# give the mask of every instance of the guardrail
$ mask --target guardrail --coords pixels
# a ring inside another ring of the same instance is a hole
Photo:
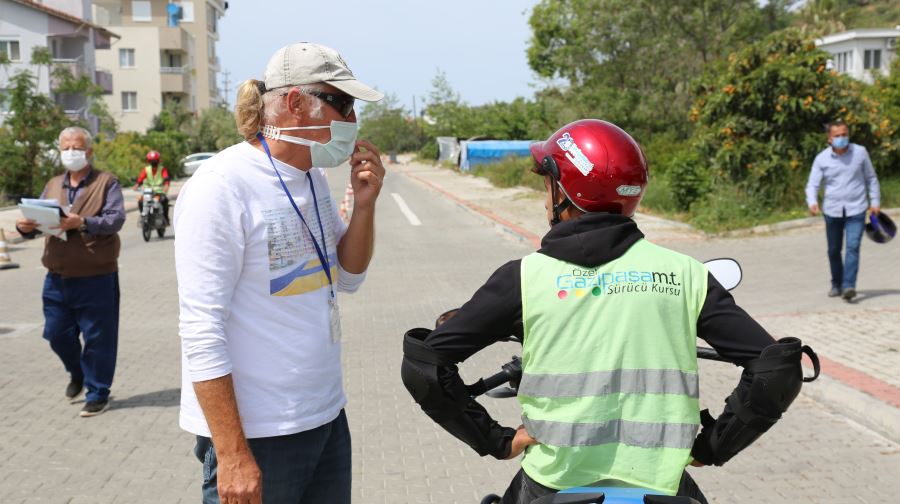
[[[179,67],[168,67],[164,66],[160,68],[160,72],[164,74],[185,74],[188,70],[188,65],[184,65]]]

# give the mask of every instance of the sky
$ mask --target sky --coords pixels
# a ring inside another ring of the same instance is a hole
[[[531,34],[528,19],[536,0],[456,0],[452,2],[428,0],[232,0],[220,23],[220,38],[217,49],[223,71],[229,70],[229,103],[233,105],[237,84],[249,78],[262,78],[267,61],[280,47],[301,41],[316,42],[338,50],[359,80],[384,92],[395,94],[402,105],[411,111],[415,95],[418,109],[431,88],[431,82],[439,69],[445,73],[450,84],[469,105],[511,100],[519,96],[531,97],[541,80],[528,68],[526,50]]]

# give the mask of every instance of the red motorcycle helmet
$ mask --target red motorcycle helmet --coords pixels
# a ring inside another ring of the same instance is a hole
[[[570,123],[558,130],[545,141],[532,144],[530,148],[533,157],[537,164],[535,172],[542,175],[550,175],[568,200],[582,212],[608,212],[632,217],[645,192],[649,177],[647,162],[639,145],[628,133],[611,123],[602,120],[586,119]],[[559,214],[568,204],[554,205],[554,219],[558,221]]]
[[[146,158],[147,162],[152,162],[156,161],[157,163],[160,159],[160,153],[154,150],[152,150],[147,153]]]

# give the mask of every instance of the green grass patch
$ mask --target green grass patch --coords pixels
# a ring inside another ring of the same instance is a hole
[[[881,194],[881,207],[887,209],[900,207],[900,176],[888,177],[890,178],[879,179],[880,190]]]
[[[531,172],[534,162],[531,157],[510,156],[494,163],[474,166],[469,174],[486,178],[496,187],[510,187],[523,186],[544,192],[544,178]]]

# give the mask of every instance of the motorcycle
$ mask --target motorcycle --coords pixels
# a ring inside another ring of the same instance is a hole
[[[654,490],[635,486],[621,481],[605,479],[586,486],[564,489],[555,494],[545,496],[535,500],[532,504],[699,504],[697,500],[690,497],[664,495]],[[511,360],[501,366],[501,371],[468,385],[467,388],[472,398],[484,395],[494,398],[509,398],[516,397],[522,374],[521,357],[513,356]],[[730,291],[740,283],[742,276],[740,265],[734,259],[715,259],[704,263],[709,271],[724,288]],[[713,348],[697,346],[697,358],[725,362],[731,362],[720,356]],[[502,498],[495,494],[484,496],[480,504],[498,504]],[[436,327],[453,316],[457,310],[451,310],[440,315],[436,321]],[[803,381],[811,381],[818,377],[818,360],[812,352],[816,373],[814,377]],[[510,336],[504,341],[523,343],[518,336]]]
[[[156,230],[157,235],[160,239],[164,237],[167,224],[167,219],[164,213],[162,204],[160,200],[160,194],[155,193],[152,188],[146,187],[142,190],[141,198],[142,202],[142,208],[140,224],[142,231],[142,236],[145,242],[149,241],[153,230]]]

